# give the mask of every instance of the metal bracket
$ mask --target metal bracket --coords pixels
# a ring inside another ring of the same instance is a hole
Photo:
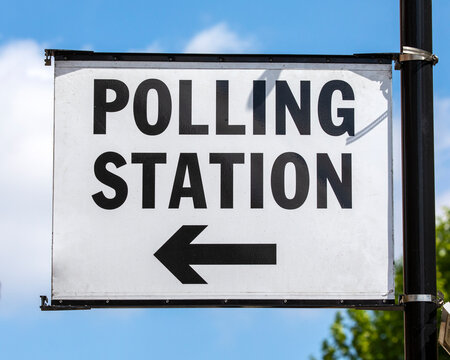
[[[53,50],[51,49],[45,49],[45,57],[44,62],[45,66],[51,66],[51,59],[53,55]]]
[[[430,302],[436,304],[438,308],[442,307],[444,303],[444,296],[442,292],[438,291],[437,296],[436,296],[429,294],[401,294],[399,297],[399,304],[403,305],[410,302]]]
[[[69,305],[52,305],[54,304],[49,305],[47,296],[43,295],[40,296],[41,302],[41,303],[40,307],[41,311],[47,311],[68,310],[90,310],[91,308],[90,306],[84,305],[77,306]]]
[[[409,61],[423,61],[432,62],[433,66],[437,64],[439,59],[436,55],[432,53],[422,49],[416,48],[409,46],[402,46],[402,53],[399,54],[398,59],[396,63],[396,70],[400,69],[401,63]]]

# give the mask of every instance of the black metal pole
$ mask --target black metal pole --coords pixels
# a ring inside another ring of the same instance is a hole
[[[434,146],[433,123],[433,64],[429,61],[414,60],[403,62],[401,68],[402,123],[403,192],[404,266],[404,295],[436,295],[435,218],[434,183]],[[404,311],[405,360],[417,359],[426,360],[437,359],[437,340],[436,305],[429,301],[406,301]],[[400,0],[401,32],[401,47],[408,46],[432,52],[432,7],[431,0]]]

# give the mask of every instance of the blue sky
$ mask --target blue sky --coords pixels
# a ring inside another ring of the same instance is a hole
[[[43,48],[88,49],[99,51],[221,52],[266,53],[317,53],[346,54],[370,52],[397,52],[399,48],[399,3],[391,0],[367,1],[270,1],[246,2],[238,1],[214,2],[210,1],[168,2],[134,1],[72,1],[3,1],[0,16],[0,163],[0,308],[0,346],[2,358],[35,358],[39,359],[74,358],[110,359],[133,358],[244,359],[307,358],[309,354],[318,354],[321,340],[329,334],[328,329],[334,315],[332,310],[209,309],[145,310],[94,310],[82,312],[41,313],[38,309],[40,294],[50,294],[52,126],[52,69],[43,66]],[[437,207],[450,204],[450,125],[448,119],[450,108],[449,62],[450,4],[449,0],[434,0],[434,51],[441,59],[435,70],[436,195]],[[396,225],[400,224],[399,189],[399,120],[400,92],[399,73],[394,71],[394,144],[396,151]],[[397,233],[396,256],[400,255],[400,234]]]

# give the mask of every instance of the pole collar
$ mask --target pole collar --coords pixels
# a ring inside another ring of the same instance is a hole
[[[438,64],[438,57],[434,54],[425,50],[416,48],[409,46],[403,46],[402,48],[402,52],[399,56],[398,60],[400,63],[408,61],[425,61],[430,62],[434,65]]]
[[[429,294],[403,294],[399,296],[399,304],[403,305],[410,302],[430,302],[435,304],[439,307],[443,306],[444,301],[444,297],[442,293],[443,292],[438,291],[438,295],[437,296]]]

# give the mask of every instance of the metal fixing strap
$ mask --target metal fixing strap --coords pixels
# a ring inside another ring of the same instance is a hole
[[[443,292],[438,291],[438,295],[436,296],[429,294],[403,294],[399,296],[399,304],[403,304],[411,302],[429,302],[434,303],[439,307],[443,306],[444,301],[444,297],[442,293]]]
[[[402,49],[402,53],[400,54],[398,59],[401,64],[401,62],[410,61],[426,61],[431,62],[435,66],[438,62],[438,58],[436,55],[429,52],[425,50],[412,47],[408,46],[403,46]]]

